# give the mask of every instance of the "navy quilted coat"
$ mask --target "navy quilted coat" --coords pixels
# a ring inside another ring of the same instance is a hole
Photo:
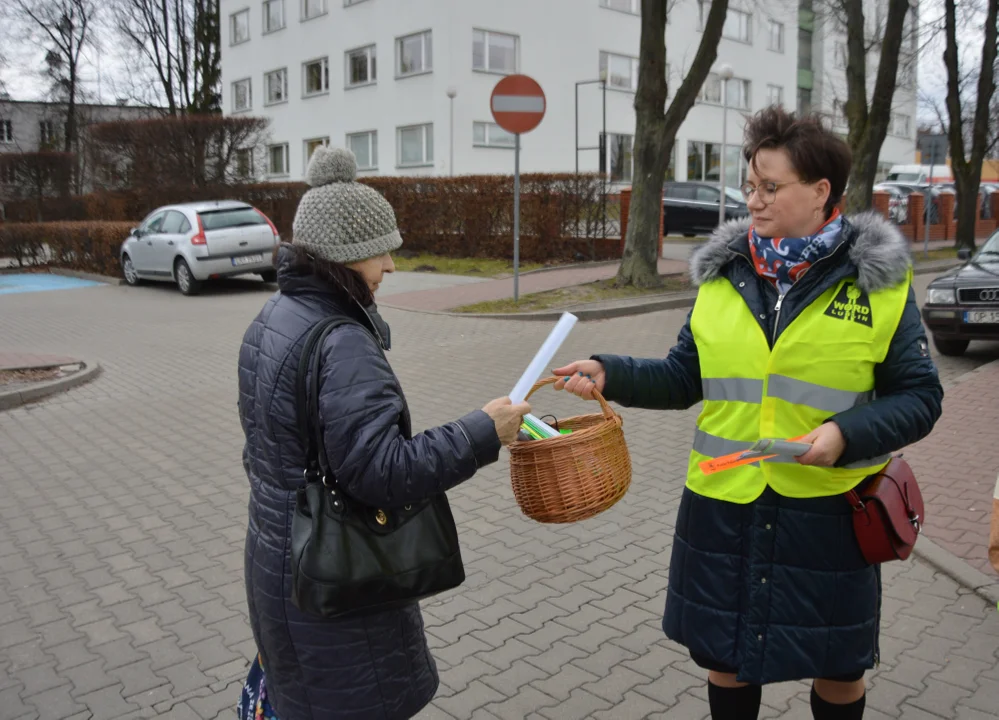
[[[668,637],[686,646],[697,664],[712,670],[736,673],[740,681],[758,684],[808,678],[845,679],[859,677],[879,660],[880,568],[865,564],[853,533],[849,504],[840,496],[802,500],[782,497],[769,488],[755,501],[744,506],[708,498],[684,489],[675,530],[663,627]],[[691,277],[698,284],[722,276],[735,287],[771,342],[818,296],[845,278],[855,278],[862,289],[871,292],[902,282],[910,262],[907,245],[895,229],[876,216],[864,214],[844,223],[845,242],[828,258],[810,268],[787,294],[778,318],[776,289],[756,274],[747,247],[748,222],[729,222],[691,258]],[[847,444],[839,465],[896,451],[927,435],[941,414],[942,392],[912,290],[884,362],[875,369],[875,400],[830,417],[840,427]],[[687,409],[702,400],[699,354],[688,321],[665,360],[598,355],[607,372],[605,396],[623,405],[657,409]]]
[[[243,459],[250,485],[249,520],[245,550],[245,580],[252,631],[265,668],[268,697],[280,720],[392,720],[411,717],[430,701],[438,688],[437,669],[427,647],[420,608],[416,603],[401,609],[336,620],[304,615],[290,602],[290,528],[296,490],[303,483],[304,447],[297,434],[294,383],[301,347],[310,328],[326,316],[347,315],[368,327],[342,326],[333,331],[323,347],[320,411],[329,463],[342,487],[357,499],[373,506],[396,507],[441,493],[471,477],[479,467],[497,460],[500,444],[492,420],[481,410],[412,438],[401,435],[399,420],[407,408],[398,380],[378,350],[377,342],[388,348],[388,329],[379,316],[332,293],[322,281],[291,267],[286,249],[279,263],[279,288],[246,331],[239,357],[239,410],[246,441]]]

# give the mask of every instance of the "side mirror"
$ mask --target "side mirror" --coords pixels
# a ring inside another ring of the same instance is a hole
[[[963,247],[958,250],[957,256],[960,261],[966,261],[971,258],[972,254],[970,249],[966,247]]]
[[[139,232],[137,228],[133,227],[130,231],[129,235],[132,236],[138,236]]]

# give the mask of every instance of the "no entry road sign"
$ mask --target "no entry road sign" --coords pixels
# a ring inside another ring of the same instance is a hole
[[[491,98],[491,110],[494,118],[499,126],[508,132],[515,135],[529,132],[537,127],[543,119],[546,108],[546,99],[543,90],[535,80],[525,75],[511,75],[500,80],[494,88]]]

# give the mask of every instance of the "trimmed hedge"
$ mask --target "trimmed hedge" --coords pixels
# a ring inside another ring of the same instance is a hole
[[[45,265],[115,276],[120,274],[119,252],[122,243],[136,223],[128,222],[47,222],[43,223],[0,223],[0,256],[16,258],[20,265]]]
[[[360,179],[386,197],[395,210],[405,250],[457,257],[513,258],[513,178],[509,176],[460,176],[419,178],[379,177]],[[599,176],[566,174],[528,174],[522,176],[521,201],[521,256],[525,261],[546,262],[620,257],[620,231],[618,221],[608,221],[601,193],[606,189]],[[46,201],[46,218],[80,221],[123,221],[129,218],[141,218],[161,205],[212,199],[234,199],[248,202],[269,216],[285,240],[291,240],[293,219],[300,199],[308,187],[303,183],[271,183],[220,187],[165,187],[150,191],[100,192],[85,196]],[[7,205],[8,220],[32,223],[38,211],[32,203],[13,201]]]

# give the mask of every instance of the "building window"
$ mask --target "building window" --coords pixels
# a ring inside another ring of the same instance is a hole
[[[243,148],[237,150],[235,154],[235,170],[238,178],[244,180],[249,179],[253,177],[253,148]]]
[[[346,87],[353,87],[375,83],[377,79],[376,56],[376,45],[372,45],[346,52]]]
[[[741,147],[737,145],[726,144],[725,149],[725,186],[730,189],[735,188],[740,188],[745,181],[748,173],[748,163],[745,158]]]
[[[846,44],[841,42],[836,42],[834,45],[834,67],[837,69],[845,69],[847,66],[847,51]]]
[[[431,30],[399,38],[396,42],[397,50],[397,75],[403,77],[432,71],[432,35]]]
[[[11,185],[17,183],[17,166],[13,163],[8,163],[4,164],[0,164],[0,184],[4,184]]]
[[[473,145],[483,147],[490,147],[513,148],[515,145],[515,139],[514,135],[506,131],[496,124],[484,122],[475,122],[473,125]]]
[[[357,161],[358,170],[376,170],[378,166],[377,139],[377,131],[370,131],[368,132],[356,133],[347,135],[347,146],[354,154]]]
[[[751,90],[750,81],[737,78],[727,80],[727,102],[730,108],[750,110],[750,99]],[[700,100],[706,103],[722,105],[721,87],[722,83],[720,77],[715,73],[710,73],[702,89]]]
[[[775,52],[784,53],[784,24],[769,19],[768,49]]]
[[[752,17],[751,13],[729,8],[727,12],[722,33],[723,37],[750,44],[752,40]],[[711,7],[711,3],[699,0],[699,29],[703,30]]]
[[[0,143],[14,143],[13,133],[12,120],[6,119],[0,121]]]
[[[268,105],[285,102],[287,101],[287,69],[279,69],[265,74],[266,101]]]
[[[302,0],[302,20],[309,20],[327,13],[327,0]]]
[[[783,105],[783,87],[775,85],[768,85],[768,92],[767,101],[769,106],[779,106]]]
[[[50,120],[44,120],[39,122],[39,127],[40,145],[43,146],[54,145],[56,142],[56,135],[54,122]]]
[[[248,41],[250,38],[250,11],[248,8],[230,15],[230,44],[234,45]]]
[[[798,88],[797,107],[798,115],[803,116],[811,114],[812,110],[812,94],[810,89]]]
[[[328,58],[322,58],[303,64],[304,81],[303,84],[305,97],[329,92],[329,65]]]
[[[473,69],[479,71],[506,74],[517,73],[518,36],[480,30],[473,30]]]
[[[610,87],[631,91],[636,91],[638,82],[638,59],[632,57],[605,52],[600,52],[600,71],[601,77],[605,77]]]
[[[813,69],[812,56],[813,33],[805,29],[799,28],[798,35],[798,68],[801,70],[811,71]]]
[[[329,137],[317,138],[309,139],[304,142],[305,156],[305,167],[307,167],[315,151],[320,147],[329,147]]]
[[[640,15],[640,0],[600,0],[600,5],[606,8],[636,15]]]
[[[268,174],[274,176],[288,175],[289,171],[289,147],[287,143],[282,144],[272,145],[268,147]]]
[[[891,117],[890,130],[891,134],[898,137],[907,138],[911,138],[911,119],[909,115],[893,113]]]
[[[397,164],[401,167],[409,167],[431,165],[433,161],[433,124],[397,128],[397,141],[398,151]]]
[[[633,175],[633,136],[622,134],[608,134],[606,146],[606,166],[610,181],[614,182],[631,183]]]
[[[263,33],[270,33],[285,27],[284,10],[284,0],[265,0],[263,4]]]
[[[252,94],[251,79],[247,78],[232,83],[232,102],[233,112],[245,111],[252,108]]]
[[[363,0],[344,0],[344,5],[345,7],[355,5],[365,1]]]
[[[910,89],[916,87],[916,63],[915,58],[907,57],[900,57],[899,62],[898,74],[899,78],[898,84],[901,87]]]

